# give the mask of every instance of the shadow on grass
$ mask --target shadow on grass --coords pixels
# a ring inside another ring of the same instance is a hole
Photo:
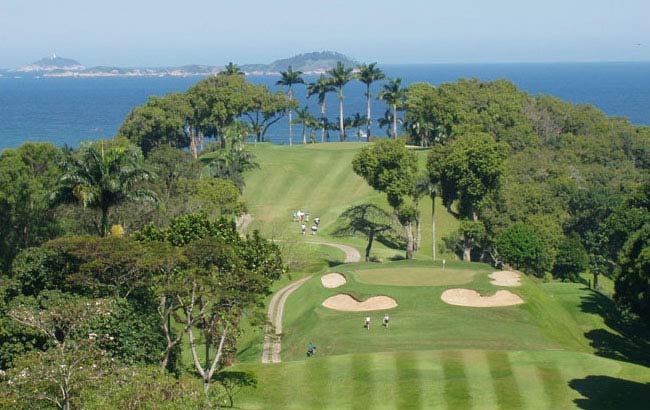
[[[580,393],[584,398],[575,399],[574,402],[579,408],[588,410],[623,409],[647,409],[649,406],[648,401],[650,398],[650,384],[645,384],[623,379],[614,378],[608,376],[592,375],[582,379],[576,379],[572,380],[568,383],[570,387]]]
[[[582,296],[581,308],[583,312],[597,314],[603,317],[607,326],[619,334],[613,333],[605,329],[597,329],[586,332],[585,336],[591,341],[591,346],[595,348],[597,355],[617,360],[629,362],[645,366],[650,366],[650,332],[644,324],[637,320],[626,320],[621,314],[612,300],[598,292],[590,290],[587,296]]]

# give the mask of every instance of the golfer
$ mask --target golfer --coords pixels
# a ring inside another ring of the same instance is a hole
[[[368,330],[370,330],[370,327],[371,319],[369,316],[365,318],[364,327]]]
[[[384,315],[383,322],[383,326],[386,328],[388,328],[389,321],[390,319],[388,315],[386,315],[385,317]]]

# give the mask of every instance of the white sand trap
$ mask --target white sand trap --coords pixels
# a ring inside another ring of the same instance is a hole
[[[519,296],[506,290],[500,290],[491,296],[482,296],[474,290],[466,289],[448,289],[442,293],[441,298],[445,303],[453,305],[471,307],[502,307],[522,304],[525,302]]]
[[[500,271],[489,274],[489,278],[492,279],[491,284],[498,286],[517,287],[521,286],[520,278],[520,274],[518,272],[510,271]]]
[[[343,285],[347,282],[346,277],[339,273],[329,273],[321,277],[321,281],[322,285],[326,288],[335,288],[339,287]]]
[[[326,299],[322,304],[323,306],[332,310],[358,312],[391,309],[398,306],[395,300],[386,296],[375,296],[361,302],[346,294],[339,294]]]

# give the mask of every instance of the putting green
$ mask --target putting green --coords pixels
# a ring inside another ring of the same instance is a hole
[[[421,268],[405,268],[399,269],[398,268],[373,269],[359,270],[354,273],[357,281],[367,284],[399,286],[442,286],[467,284],[473,280],[477,271],[459,269]]]

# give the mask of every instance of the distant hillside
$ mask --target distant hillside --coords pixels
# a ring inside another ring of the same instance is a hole
[[[54,54],[50,57],[43,58],[31,64],[7,71],[23,75],[50,77],[110,77],[121,76],[137,77],[188,76],[208,76],[223,70],[223,66],[202,65],[190,64],[177,67],[124,67],[104,66],[86,67],[77,61],[72,59],[60,57]],[[328,51],[299,54],[290,58],[277,60],[269,64],[250,64],[241,66],[242,71],[250,75],[269,74],[275,74],[287,70],[289,66],[305,73],[321,73],[333,68],[339,60],[347,66],[354,66],[358,64],[355,60],[341,53]]]
[[[288,58],[277,60],[269,64],[254,64],[241,66],[242,70],[248,73],[264,72],[269,73],[275,73],[287,70],[290,65],[295,70],[303,71],[307,73],[320,72],[326,71],[334,67],[340,61],[347,66],[355,66],[359,63],[351,58],[341,53],[329,51],[305,53]]]
[[[62,70],[75,71],[85,70],[83,69],[87,68],[75,60],[60,57],[54,54],[52,56],[43,58],[31,64],[20,67],[12,71],[21,72],[30,72]]]

